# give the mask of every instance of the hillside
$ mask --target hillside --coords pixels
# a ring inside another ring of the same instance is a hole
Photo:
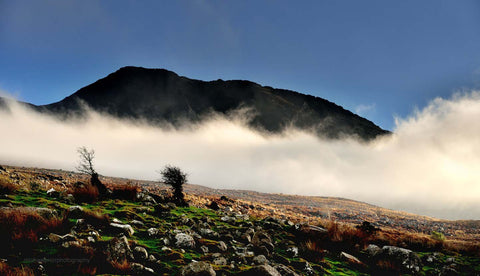
[[[97,198],[88,186],[85,176],[63,171],[0,166],[0,187],[3,195],[0,199],[0,240],[3,246],[0,250],[0,274],[19,275],[113,274],[119,275],[356,275],[477,275],[480,271],[478,232],[478,221],[462,222],[444,221],[391,211],[363,203],[345,199],[306,197],[296,200],[294,196],[261,194],[247,191],[214,190],[194,185],[187,186],[186,199],[190,206],[177,206],[171,202],[168,190],[162,184],[107,177],[100,178],[113,192],[105,197]],[[456,235],[447,235],[449,230],[431,229],[429,234],[414,229],[406,230],[393,224],[380,226],[374,222],[348,223],[348,219],[323,218],[307,212],[298,212],[285,206],[310,207],[311,202],[317,202],[319,210],[327,211],[334,207],[339,215],[354,206],[360,210],[375,208],[393,221],[407,217],[418,222],[457,225]],[[240,195],[251,200],[230,197],[225,195]]]
[[[123,67],[117,71],[79,90],[73,94],[58,102],[47,105],[34,107],[39,111],[52,113],[62,116],[69,114],[82,114],[84,110],[82,104],[86,104],[92,109],[122,118],[143,119],[155,124],[161,125],[167,123],[178,127],[186,123],[199,122],[207,118],[213,113],[234,116],[239,109],[246,110],[250,126],[258,130],[273,133],[279,133],[287,127],[293,127],[304,130],[312,131],[322,137],[337,138],[345,136],[354,136],[366,140],[372,139],[380,135],[388,133],[369,121],[335,104],[324,99],[292,91],[263,86],[249,81],[239,80],[224,81],[220,80],[206,82],[179,76],[173,72],[162,69],[149,69],[137,67]]]

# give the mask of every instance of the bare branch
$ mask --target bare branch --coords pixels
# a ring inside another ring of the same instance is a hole
[[[95,156],[95,153],[93,149],[89,151],[86,147],[82,146],[77,149],[78,154],[80,159],[78,164],[76,168],[79,172],[87,174],[92,176],[92,175],[96,174],[93,163],[93,160]]]

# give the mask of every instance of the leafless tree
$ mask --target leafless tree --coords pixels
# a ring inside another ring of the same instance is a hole
[[[88,150],[86,147],[82,146],[77,149],[78,155],[79,153],[79,159],[80,157],[79,163],[76,168],[79,172],[87,174],[91,176],[95,174],[96,174],[96,172],[94,168],[93,161],[95,154],[94,150]]]
[[[100,181],[98,173],[95,171],[93,161],[95,157],[95,150],[89,150],[83,146],[77,149],[80,159],[78,165],[76,168],[79,172],[84,173],[90,175],[90,179],[91,185],[96,186],[99,192],[102,196],[107,193],[107,189],[105,185]]]

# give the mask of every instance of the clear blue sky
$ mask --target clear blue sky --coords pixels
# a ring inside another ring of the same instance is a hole
[[[480,86],[480,1],[403,0],[399,1],[332,1],[118,1],[18,1],[0,0],[0,89],[16,94],[19,99],[36,104],[45,104],[60,100],[86,85],[124,66],[129,65],[169,69],[185,76],[204,80],[225,79],[248,79],[264,85],[289,89],[322,97],[355,111],[387,129],[393,129],[393,115],[406,116],[416,107],[420,108],[436,96],[449,97],[455,90]]]

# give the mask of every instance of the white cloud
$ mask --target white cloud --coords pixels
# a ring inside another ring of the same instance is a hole
[[[449,100],[435,99],[425,108],[404,119],[397,118],[397,125],[393,135],[366,144],[350,139],[331,141],[322,140],[308,133],[291,130],[279,136],[264,136],[247,128],[242,120],[229,121],[221,117],[215,117],[202,125],[182,130],[164,130],[139,122],[121,121],[91,112],[88,120],[65,123],[14,105],[12,114],[0,114],[0,127],[3,131],[0,146],[0,163],[54,168],[73,169],[77,160],[76,148],[83,145],[95,149],[97,169],[101,174],[142,179],[158,179],[156,171],[168,163],[177,165],[189,173],[192,183],[218,188],[248,189],[267,192],[345,197],[368,202],[389,208],[397,209],[444,218],[480,218],[480,125],[477,121],[480,116],[480,92],[473,92],[469,94],[458,95]]]
[[[371,103],[373,104],[361,104],[356,106],[355,109],[355,113],[361,116],[365,116],[365,115],[370,113],[374,111],[375,111],[376,106],[375,103]]]

